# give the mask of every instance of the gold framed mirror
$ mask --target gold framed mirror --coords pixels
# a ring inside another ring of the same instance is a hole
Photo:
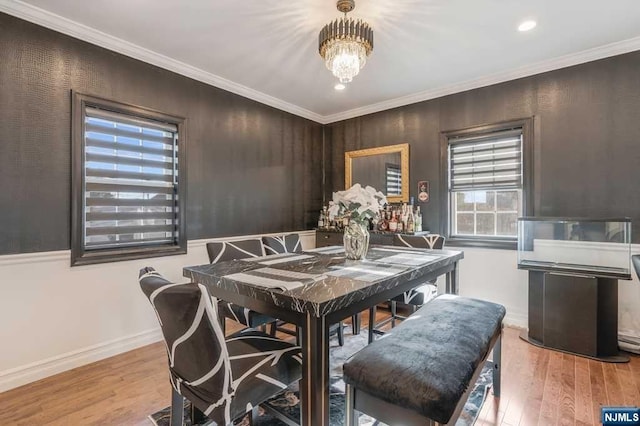
[[[356,183],[360,183],[363,187],[369,185],[386,194],[389,203],[409,202],[409,143],[401,144],[345,152],[345,189],[349,188]]]

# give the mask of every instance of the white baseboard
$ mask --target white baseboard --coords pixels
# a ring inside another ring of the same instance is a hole
[[[138,333],[70,352],[5,371],[0,371],[0,393],[62,372],[63,372],[144,346],[160,341],[162,337],[161,330],[157,328]]]
[[[507,312],[503,321],[504,325],[527,329],[528,327],[528,314],[515,310],[507,308]]]

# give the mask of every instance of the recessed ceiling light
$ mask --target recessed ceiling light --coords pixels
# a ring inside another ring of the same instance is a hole
[[[523,22],[517,27],[520,32],[524,32],[529,31],[536,27],[537,23],[533,20],[527,20]]]
[[[340,91],[344,90],[346,87],[345,85],[341,83],[337,83],[334,87],[335,90]]]

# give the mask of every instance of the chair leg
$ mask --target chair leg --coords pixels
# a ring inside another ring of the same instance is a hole
[[[373,342],[375,325],[375,320],[377,307],[375,306],[374,306],[369,309],[369,314],[368,335],[368,342],[369,344]]]
[[[345,392],[345,426],[355,426],[356,422],[356,414],[354,408],[354,390],[352,386],[346,383]]]
[[[500,397],[501,387],[501,382],[500,384],[501,376],[501,342],[502,336],[499,336],[494,346],[493,351],[493,393],[495,397]]]
[[[344,346],[344,332],[343,323],[341,320],[338,324],[338,327],[337,334],[339,346]]]
[[[252,408],[252,409],[249,413],[249,426],[253,426],[258,424],[259,410],[259,406],[256,406]]]
[[[298,346],[302,346],[302,328],[297,326],[296,329],[296,345]]]
[[[397,315],[397,302],[392,300],[391,303],[391,328],[394,328]]]
[[[361,324],[361,318],[362,314],[358,312],[358,314],[352,316],[352,334],[357,336],[360,332]]]
[[[202,424],[206,423],[207,419],[203,412],[196,407],[192,404],[191,405],[190,415],[191,421],[191,425],[195,425]]]
[[[170,422],[170,426],[183,426],[184,414],[184,399],[172,386],[172,396],[171,407]]]
[[[277,321],[270,323],[270,328],[269,333],[271,337],[275,337],[276,336],[277,326]]]
[[[218,319],[220,326],[222,330],[223,335],[227,336],[226,335],[226,318],[224,312],[221,311],[223,311],[218,305]]]

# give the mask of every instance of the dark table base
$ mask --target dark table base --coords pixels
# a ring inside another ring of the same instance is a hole
[[[559,352],[570,354],[603,362],[616,363],[625,363],[630,361],[630,357],[620,352],[619,355],[605,356],[591,356],[583,354],[546,346],[540,342],[530,337],[527,330],[523,330],[520,334],[519,337],[523,340],[538,347],[553,350]]]

